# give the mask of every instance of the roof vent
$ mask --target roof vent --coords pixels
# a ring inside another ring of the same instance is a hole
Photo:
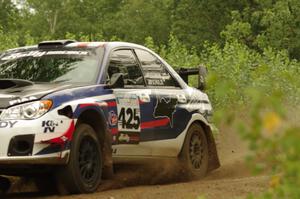
[[[42,49],[57,48],[61,48],[71,43],[77,42],[73,40],[54,40],[52,41],[43,41],[38,44],[38,48]]]
[[[0,79],[0,90],[3,89],[13,88],[17,88],[21,87],[30,86],[34,84],[35,83],[26,80],[18,79]]]

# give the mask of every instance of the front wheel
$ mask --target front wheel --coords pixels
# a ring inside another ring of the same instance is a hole
[[[186,177],[191,178],[189,179],[201,178],[205,176],[207,172],[208,166],[208,156],[209,158],[208,149],[208,145],[206,136],[204,131],[200,124],[193,124],[189,129],[186,136],[181,153],[180,154],[179,159],[182,170]]]
[[[58,187],[59,191],[63,194],[70,193],[88,193],[96,191],[99,185],[101,180],[102,170],[102,160],[101,147],[99,141],[93,128],[86,124],[80,124],[75,130],[71,146],[70,157],[68,164],[60,168],[57,174],[57,179]]]

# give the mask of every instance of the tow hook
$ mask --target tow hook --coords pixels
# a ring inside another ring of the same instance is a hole
[[[0,194],[4,194],[8,192],[11,186],[11,181],[6,177],[0,176]]]

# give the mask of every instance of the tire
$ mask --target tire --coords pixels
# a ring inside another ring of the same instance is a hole
[[[181,167],[181,169],[185,177],[189,179],[197,179],[202,178],[206,175],[208,168],[208,164],[209,158],[207,138],[203,129],[200,124],[192,124],[188,130],[183,146],[182,150],[180,154],[179,159]]]
[[[68,164],[60,168],[59,169],[56,179],[57,179],[58,191],[62,194],[90,193],[96,191],[100,183],[102,175],[102,155],[100,143],[93,128],[86,124],[80,124],[76,129],[74,133],[73,139],[71,144],[71,148],[69,160]]]

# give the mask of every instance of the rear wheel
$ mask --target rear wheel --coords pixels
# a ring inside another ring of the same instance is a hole
[[[86,124],[80,124],[75,130],[72,142],[69,163],[65,166],[61,167],[57,175],[57,182],[59,186],[58,189],[62,194],[71,193],[88,193],[96,191],[99,185],[101,180],[102,170],[102,156],[100,143],[93,128]]]
[[[182,170],[186,177],[193,179],[196,178],[201,178],[205,176],[207,172],[208,164],[208,145],[206,136],[204,131],[200,124],[193,124],[189,129],[180,155],[179,158]]]

